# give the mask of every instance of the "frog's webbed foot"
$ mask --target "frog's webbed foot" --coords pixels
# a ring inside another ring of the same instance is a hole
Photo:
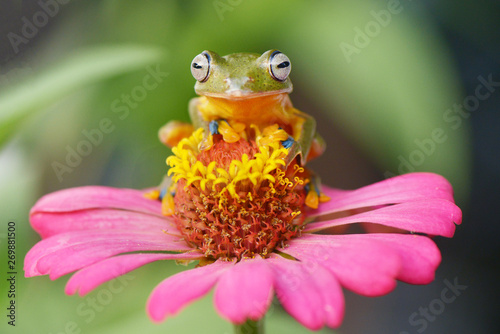
[[[175,146],[184,138],[189,137],[193,133],[194,129],[192,124],[174,120],[169,122],[162,127],[160,129],[158,133],[159,139],[162,143],[171,148]]]
[[[161,201],[162,205],[161,206],[162,214],[166,216],[170,216],[175,213],[175,209],[174,198],[176,190],[176,183],[172,182],[172,178],[166,175],[160,185],[154,189],[144,194],[144,197],[148,198],[148,199]]]
[[[320,203],[328,202],[330,199],[328,196],[321,192],[321,179],[315,174],[310,175],[310,182],[306,184],[305,188],[306,192],[306,197],[305,201],[305,205],[313,209],[317,209]]]
[[[205,134],[203,139],[200,145],[200,150],[206,150],[210,149],[213,145],[213,136],[217,134],[222,135],[222,137],[225,142],[232,143],[239,141],[241,138],[241,134],[245,127],[243,123],[234,122],[230,124],[227,120],[222,119],[218,120],[213,120],[207,123],[207,127],[205,130]]]

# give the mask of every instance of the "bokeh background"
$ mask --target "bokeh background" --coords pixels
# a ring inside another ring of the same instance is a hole
[[[319,131],[329,145],[326,153],[311,164],[327,184],[342,188],[355,188],[409,171],[428,171],[443,174],[454,186],[457,202],[464,212],[464,221],[453,239],[436,238],[444,259],[432,284],[422,287],[399,283],[395,291],[385,297],[365,298],[346,291],[346,317],[338,333],[498,333],[498,289],[500,157],[500,4],[492,1],[388,1],[360,0],[356,1],[240,0],[190,1],[75,0],[1,1],[0,6],[0,297],[1,333],[231,333],[231,326],[215,314],[210,296],[186,308],[180,315],[156,326],[148,321],[144,306],[150,292],[163,278],[184,268],[168,262],[150,264],[111,286],[105,285],[84,298],[64,295],[65,277],[52,282],[46,277],[23,279],[22,266],[24,254],[40,239],[29,227],[28,211],[41,195],[60,189],[93,184],[120,187],[143,188],[158,184],[166,170],[165,159],[171,152],[157,141],[157,130],[170,119],[188,120],[187,101],[195,96],[189,66],[193,56],[206,49],[224,54],[247,51],[260,53],[277,47],[292,59],[294,91],[291,96],[295,106],[317,118]],[[8,221],[17,223],[17,327],[7,326],[6,237]],[[440,298],[446,280],[467,286],[455,300],[433,317],[415,324],[408,319]],[[275,303],[265,323],[269,333],[308,333]],[[86,134],[100,127],[103,121],[111,124],[103,136],[89,147],[85,147]],[[144,78],[153,74],[155,85],[145,87]],[[80,158],[73,156],[78,149],[86,152]]]

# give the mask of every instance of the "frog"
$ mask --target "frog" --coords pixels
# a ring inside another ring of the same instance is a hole
[[[287,165],[298,157],[301,165],[323,153],[325,149],[324,141],[316,131],[316,122],[313,117],[294,108],[289,96],[293,89],[289,75],[291,71],[291,60],[279,50],[272,49],[261,54],[253,53],[235,53],[222,57],[212,51],[203,51],[194,58],[191,64],[191,72],[196,81],[194,89],[199,96],[189,101],[189,111],[192,127],[185,123],[174,121],[167,123],[160,131],[160,140],[168,146],[173,147],[184,137],[190,135],[193,130],[200,127],[206,128],[205,137],[201,145],[202,150],[210,150],[213,135],[221,133],[225,141],[234,142],[240,139],[239,133],[244,127],[255,126],[261,129],[277,124],[279,127],[277,131],[283,130],[288,134],[282,142],[283,146],[288,149]],[[282,133],[276,135],[283,137]]]
[[[313,117],[293,107],[289,95],[294,89],[290,78],[291,62],[287,55],[276,49],[271,49],[261,54],[255,53],[235,53],[220,57],[216,52],[206,50],[195,56],[191,63],[191,74],[196,80],[194,88],[198,96],[190,100],[188,109],[191,123],[171,121],[161,128],[159,132],[160,141],[170,147],[176,146],[182,138],[190,136],[196,128],[205,128],[204,137],[199,147],[200,151],[208,150],[213,146],[213,135],[222,135],[223,140],[231,143],[240,140],[246,128],[253,127],[259,132],[266,133],[271,140],[279,139],[288,152],[285,161],[285,168],[293,162],[303,166],[310,160],[322,154],[325,149],[325,143],[316,130],[316,122]],[[308,187],[308,195],[312,207],[317,207],[318,199],[321,195],[319,178],[314,177]]]

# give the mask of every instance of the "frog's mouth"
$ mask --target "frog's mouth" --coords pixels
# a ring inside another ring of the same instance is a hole
[[[201,92],[197,92],[197,94],[211,97],[222,98],[232,100],[236,100],[249,99],[261,97],[265,96],[285,94],[292,92],[292,87],[287,88],[279,90],[259,92],[252,91],[248,90],[236,89],[229,89],[222,93]]]

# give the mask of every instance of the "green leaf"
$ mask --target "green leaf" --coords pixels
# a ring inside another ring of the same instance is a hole
[[[0,92],[0,146],[4,143],[25,118],[34,112],[49,106],[64,97],[84,87],[107,79],[111,77],[132,72],[140,69],[147,65],[160,61],[164,57],[163,51],[157,48],[134,45],[118,46],[96,47],[79,51],[62,60],[55,65],[45,70],[23,82]]]

